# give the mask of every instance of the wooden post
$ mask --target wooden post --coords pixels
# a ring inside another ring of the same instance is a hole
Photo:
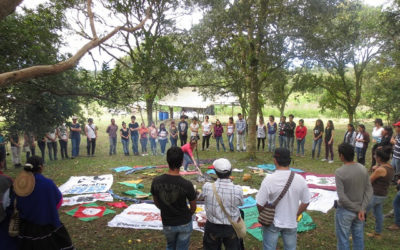
[[[173,107],[169,107],[170,113],[170,119],[173,120],[173,113],[174,115]]]

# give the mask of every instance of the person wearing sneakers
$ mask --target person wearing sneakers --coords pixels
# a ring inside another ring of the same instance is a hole
[[[237,222],[241,216],[238,206],[243,205],[243,191],[241,186],[233,184],[229,177],[230,177],[232,170],[231,164],[228,159],[221,158],[214,161],[213,164],[218,179],[213,183],[208,182],[204,184],[202,191],[199,195],[197,200],[204,200],[207,221],[205,227],[203,241],[203,249],[208,250],[221,249],[222,243],[225,247],[225,249],[234,250],[244,249],[242,243],[231,224],[230,220]],[[217,200],[217,195],[219,196]]]
[[[370,179],[373,189],[373,195],[371,200],[367,208],[367,213],[372,210],[375,218],[375,233],[367,233],[367,236],[374,238],[380,239],[382,231],[383,225],[383,204],[387,197],[389,187],[392,180],[394,176],[394,169],[388,162],[390,158],[392,151],[392,147],[381,147],[376,150],[374,155],[377,165],[373,166],[372,169],[373,173],[371,174]]]
[[[196,149],[197,145],[197,139],[196,137],[192,137],[189,143],[188,143],[181,147],[182,150],[184,154],[184,159],[183,163],[184,167],[184,171],[187,171],[188,169],[188,165],[190,164],[194,164],[197,168],[199,163],[195,160],[193,153],[193,150]]]
[[[367,169],[359,163],[354,162],[355,151],[352,145],[347,143],[343,143],[339,145],[338,150],[340,160],[345,164],[335,171],[335,177],[338,197],[339,199],[336,203],[335,227],[337,240],[337,250],[346,250],[350,249],[350,235],[352,233],[353,249],[364,249],[364,231],[365,211],[371,199],[373,192]]]

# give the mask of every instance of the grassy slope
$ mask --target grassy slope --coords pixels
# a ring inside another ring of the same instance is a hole
[[[68,207],[61,207],[60,212],[61,218],[71,235],[74,243],[78,249],[142,249],[165,248],[165,240],[161,231],[124,229],[109,228],[106,223],[111,220],[114,215],[108,215],[92,222],[83,222],[64,214]],[[54,180],[57,185],[62,185],[71,175],[93,175],[111,173],[110,168],[126,165],[148,165],[165,164],[165,160],[162,156],[136,157],[126,157],[122,155],[122,146],[118,141],[118,155],[112,157],[108,156],[108,141],[105,133],[106,121],[104,120],[99,123],[99,140],[97,144],[96,157],[92,158],[82,157],[76,159],[53,162],[48,162],[44,174]],[[299,234],[298,239],[298,249],[336,249],[336,240],[334,232],[334,208],[327,214],[316,212],[309,212],[317,225],[317,229],[310,232]],[[232,162],[234,167],[245,169],[244,173],[232,173],[236,178],[234,182],[238,184],[243,184],[258,188],[262,180],[261,176],[254,176],[249,182],[243,183],[240,177],[249,171],[245,166],[255,166],[262,163],[272,163],[271,154],[261,152],[257,154],[258,159],[255,163],[244,160],[246,153],[216,153],[214,140],[211,140],[211,151],[199,152],[200,159],[222,157],[226,157]],[[308,171],[318,173],[332,173],[341,165],[336,156],[334,165],[310,159],[312,138],[308,135],[306,143],[306,158],[295,158],[292,166]],[[394,233],[384,230],[384,240],[377,241],[365,239],[366,249],[397,249],[400,244],[398,233]],[[114,174],[115,182],[112,188],[115,192],[120,194],[129,188],[117,184],[118,181],[140,178],[144,178],[145,191],[149,190],[152,177],[143,175],[144,171],[126,176],[126,174]],[[202,249],[202,233],[194,232],[191,241],[191,249]],[[263,245],[249,234],[245,240],[247,249],[261,249]],[[391,188],[389,197],[385,203],[384,211],[388,212],[391,208],[391,203],[395,194],[394,188]],[[335,150],[344,133],[344,125],[337,127]],[[374,225],[372,215],[365,231],[372,231]],[[86,140],[84,136],[81,145],[81,155],[85,155]],[[12,169],[5,172],[13,176],[17,174],[16,170]],[[385,219],[385,228],[392,223],[392,219]],[[368,163],[370,161],[370,149],[367,154]],[[117,124],[121,123],[122,119],[117,119]],[[119,214],[123,209],[115,209]],[[311,129],[312,124],[305,124]],[[146,173],[156,171],[151,170]]]

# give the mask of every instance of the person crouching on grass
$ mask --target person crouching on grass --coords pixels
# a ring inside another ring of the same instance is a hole
[[[190,237],[193,230],[192,220],[192,216],[195,212],[196,208],[196,193],[194,187],[191,182],[181,177],[179,173],[182,163],[184,154],[180,147],[171,147],[167,152],[167,160],[169,167],[168,173],[154,178],[151,187],[151,191],[155,205],[161,210],[161,216],[163,227],[163,232],[167,241],[167,249],[175,250],[184,250],[189,249]],[[186,205],[189,200],[190,208]]]
[[[181,147],[182,150],[184,154],[184,162],[183,160],[184,171],[188,171],[188,165],[190,164],[194,164],[197,168],[199,163],[194,159],[193,150],[196,149],[197,145],[197,139],[196,137],[192,137],[190,140],[190,142]]]
[[[224,244],[225,249],[234,250],[244,249],[241,239],[237,235],[227,216],[229,216],[231,220],[237,222],[241,215],[238,206],[244,205],[242,188],[238,185],[234,185],[230,179],[231,171],[231,163],[226,159],[222,158],[214,161],[213,165],[218,177],[217,181],[213,183],[208,182],[204,184],[202,193],[198,195],[198,200],[204,200],[207,220],[204,233],[203,242],[203,249],[208,250],[221,249],[221,245]],[[220,195],[220,200],[226,211],[224,212],[216,198],[216,194]],[[215,185],[215,192],[214,194],[213,187]]]

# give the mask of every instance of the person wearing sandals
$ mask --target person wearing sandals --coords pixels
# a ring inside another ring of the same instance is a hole
[[[60,220],[58,210],[62,203],[62,195],[60,191],[53,181],[47,178],[42,175],[43,169],[43,162],[41,157],[37,156],[31,156],[28,160],[24,167],[24,171],[20,173],[15,180],[14,184],[14,188],[16,195],[16,207],[19,212],[20,222],[20,226],[18,238],[18,249],[39,249],[43,250],[58,249],[75,249],[68,233],[66,229]]]
[[[203,249],[208,250],[217,249],[221,249],[222,243],[225,247],[225,249],[234,250],[244,249],[241,241],[238,237],[230,221],[231,220],[237,222],[241,216],[238,206],[243,205],[243,191],[241,186],[233,184],[229,177],[230,177],[232,170],[231,163],[226,159],[222,158],[214,161],[213,163],[218,179],[213,183],[208,182],[204,184],[202,191],[198,196],[198,200],[204,200],[207,220],[205,227],[203,239]],[[215,194],[220,196],[220,206]],[[226,209],[225,213],[221,206],[221,205]]]
[[[373,214],[375,218],[375,231],[372,233],[367,233],[367,236],[372,238],[381,239],[382,237],[383,221],[384,217],[383,212],[383,204],[387,197],[389,187],[392,180],[394,176],[394,169],[388,162],[390,159],[392,151],[392,148],[387,146],[376,149],[374,157],[375,157],[377,165],[372,167],[372,173],[370,179],[373,189],[373,195],[369,204],[367,207],[366,214],[373,209]]]
[[[278,242],[279,235],[281,235],[283,240],[284,249],[296,249],[297,241],[297,218],[305,211],[309,204],[311,195],[306,182],[303,177],[291,171],[289,167],[291,161],[290,150],[286,148],[277,148],[274,153],[273,157],[276,168],[275,172],[265,177],[261,184],[259,191],[256,196],[258,210],[261,212],[266,204],[271,204],[275,202],[281,194],[282,192],[286,192],[278,202],[276,206],[273,224],[267,227],[263,225],[263,250],[275,250]]]

